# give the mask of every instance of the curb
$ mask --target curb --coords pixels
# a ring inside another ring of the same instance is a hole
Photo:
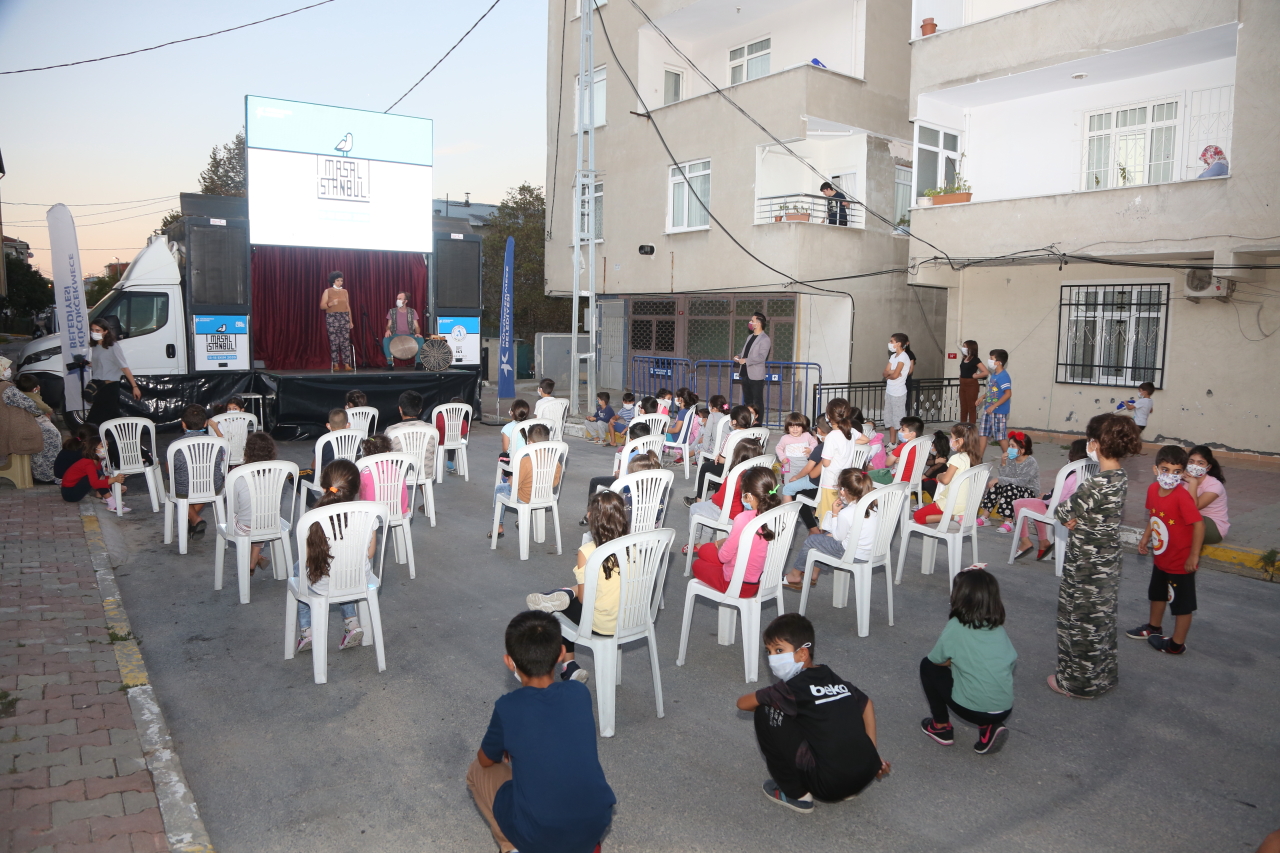
[[[1258,568],[1262,550],[1222,545],[1209,545],[1202,548],[1202,567],[1261,580],[1276,582],[1263,571]],[[1134,550],[1145,529],[1123,525],[1120,530],[1121,545]]]
[[[81,518],[108,625],[113,638],[112,645],[121,674],[147,766],[151,772],[170,850],[179,853],[215,853],[189,787],[149,679],[137,640],[133,636],[109,559],[99,520],[90,504],[81,503]]]

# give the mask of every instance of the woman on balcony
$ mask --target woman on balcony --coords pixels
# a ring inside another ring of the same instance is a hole
[[[967,340],[962,343],[961,351],[963,356],[959,366],[959,403],[960,409],[959,422],[976,424],[977,420],[976,404],[979,393],[979,381],[988,379],[989,373],[978,354],[978,347],[975,340]]]
[[[771,353],[771,339],[765,332],[768,323],[767,318],[762,312],[755,312],[747,323],[751,333],[746,340],[740,355],[732,360],[739,365],[738,379],[742,387],[742,405],[751,406],[757,414],[757,425],[765,423],[765,410],[764,391],[766,363]]]
[[[1198,175],[1198,179],[1226,176],[1230,173],[1227,158],[1221,148],[1215,145],[1208,145],[1202,152],[1199,159],[1208,167]]]

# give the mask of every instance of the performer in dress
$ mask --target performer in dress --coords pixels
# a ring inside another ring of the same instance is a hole
[[[416,310],[409,306],[407,292],[397,293],[396,306],[388,311],[386,328],[382,344],[388,368],[393,370],[394,364],[391,348],[391,341],[398,336],[411,336],[416,340],[415,359],[422,346],[424,341]]]
[[[351,319],[349,294],[345,291],[343,272],[335,271],[329,274],[329,287],[323,292],[319,307],[326,312],[326,328],[329,340],[331,357],[331,371],[352,370],[351,357]]]

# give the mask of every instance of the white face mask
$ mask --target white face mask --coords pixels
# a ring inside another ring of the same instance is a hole
[[[97,341],[102,341],[105,335],[101,332],[91,332],[91,336],[92,340]]]
[[[961,354],[967,357],[969,355],[969,351],[967,347],[961,347]]]
[[[1182,481],[1182,477],[1179,473],[1165,472],[1159,472],[1156,478],[1162,489],[1171,490],[1177,487]]]
[[[989,358],[987,361],[987,365],[990,370],[996,370],[996,362],[992,359]]]
[[[337,280],[333,283],[333,287],[337,289],[342,289],[343,285],[343,281]]]
[[[782,653],[768,655],[769,669],[778,679],[785,682],[800,672],[804,667],[803,663],[794,659],[794,653]],[[806,644],[800,648],[807,648],[811,644]]]
[[[107,459],[107,453],[105,449],[100,447],[96,452],[97,457],[101,459]]]
[[[892,354],[897,352],[894,345],[892,342],[887,343],[888,352]]]
[[[405,305],[405,301],[403,300],[398,299],[396,303],[398,308],[403,308]]]
[[[1097,451],[1091,447],[1087,446],[1086,449],[1086,454],[1089,459],[1096,463],[1099,462],[1099,459]]]
[[[12,369],[6,368],[3,372],[2,377],[4,381],[10,380],[12,375]]]
[[[1189,464],[1186,469],[1187,473],[1193,477],[1198,478],[1206,476],[1208,472],[1208,468],[1205,466],[1193,464]]]
[[[950,440],[949,445],[953,452],[958,452],[960,448],[960,440],[954,438]]]

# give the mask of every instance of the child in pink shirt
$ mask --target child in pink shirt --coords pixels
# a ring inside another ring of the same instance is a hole
[[[387,436],[380,434],[362,441],[361,452],[362,458],[377,454],[393,452],[391,442]],[[359,499],[366,501],[378,501],[377,490],[372,471],[366,469],[361,471]],[[409,498],[407,485],[402,483],[401,509],[402,514],[409,514]]]
[[[1014,500],[1012,504],[1015,521],[1023,508],[1038,514],[1045,514],[1050,509],[1046,500],[1052,496],[1044,494],[1043,498],[1024,498]],[[1054,545],[1054,541],[1050,535],[1048,526],[1040,522],[1034,522],[1039,548],[1036,559],[1043,559]],[[1016,532],[1021,536],[1015,558],[1022,557],[1031,550],[1032,544],[1029,535],[1030,522],[1024,521]],[[1068,462],[1075,462],[1085,458],[1087,439],[1076,439],[1069,448]],[[1065,503],[1071,498],[1078,485],[1076,474],[1070,474],[1065,481],[1060,503]]]
[[[759,467],[746,471],[740,479],[741,493],[745,509],[737,516],[727,537],[717,542],[704,544],[699,547],[692,569],[693,575],[699,580],[720,592],[727,591],[732,581],[744,529],[759,514],[782,504],[777,489],[777,479],[771,468]],[[752,541],[739,597],[748,598],[755,596],[759,587],[759,580],[764,568],[769,543],[775,535],[766,525],[758,531]]]
[[[775,454],[782,466],[781,475],[784,480],[797,473],[804,467],[810,454],[818,442],[811,433],[809,419],[802,413],[793,411],[785,418],[784,431],[775,448]]]

